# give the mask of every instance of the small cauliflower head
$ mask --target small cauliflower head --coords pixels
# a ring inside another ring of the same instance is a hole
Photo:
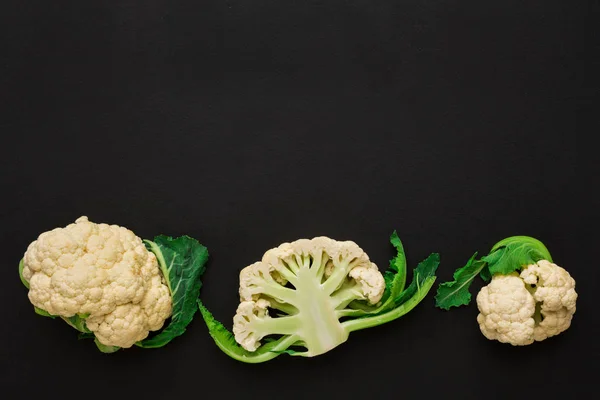
[[[234,320],[233,332],[236,340],[244,349],[255,352],[261,345],[260,341],[267,335],[287,335],[292,343],[296,341],[308,349],[307,355],[321,354],[345,341],[348,335],[339,321],[340,311],[353,301],[362,301],[371,305],[377,304],[382,297],[385,289],[384,279],[377,266],[369,260],[368,255],[353,241],[337,241],[327,237],[317,237],[312,239],[302,239],[283,244],[264,253],[261,261],[253,263],[241,271],[239,291],[240,301]],[[278,315],[270,316],[269,310],[273,311]]]
[[[172,302],[169,290],[163,278],[155,255],[146,249],[141,239],[128,229],[115,225],[95,224],[83,216],[64,228],[57,228],[43,233],[27,247],[23,260],[23,277],[29,284],[28,298],[33,305],[53,315],[70,318],[75,315],[86,315],[86,325],[103,345],[128,348],[148,336],[149,332],[161,329],[166,319],[171,316]]]
[[[480,312],[477,318],[481,331],[486,338],[517,346],[528,345],[536,341],[541,341],[559,334],[569,328],[576,309],[577,294],[575,290],[575,281],[566,270],[546,260],[542,260],[522,268],[520,274],[516,272],[506,275],[495,275],[489,284],[481,289],[477,296],[477,304]]]

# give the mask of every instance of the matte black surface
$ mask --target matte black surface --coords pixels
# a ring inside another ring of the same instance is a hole
[[[568,1],[218,1],[122,1],[93,6],[60,1],[2,2],[0,13],[0,155],[2,287],[1,386],[4,394],[18,393],[29,398],[177,399],[188,398],[382,399],[421,398],[583,398],[598,379],[598,236],[597,157],[583,138],[597,136],[597,88],[591,78],[598,71],[597,38],[592,32],[594,6]],[[124,225],[146,239],[158,234],[194,236],[209,248],[211,256],[201,297],[218,318],[229,326],[237,305],[238,271],[281,242],[318,235],[355,240],[383,270],[393,253],[387,237],[397,228],[408,254],[410,268],[435,250],[442,256],[438,282],[444,281],[477,250],[485,253],[498,239],[521,233],[544,240],[557,262],[577,279],[578,309],[571,328],[560,336],[521,349],[488,341],[478,332],[476,305],[446,313],[433,307],[433,293],[409,315],[387,325],[352,334],[349,341],[326,355],[311,359],[283,356],[266,364],[248,365],[231,360],[214,345],[199,315],[185,334],[161,350],[132,349],[109,355],[100,354],[91,341],[80,341],[66,324],[35,315],[17,275],[17,264],[28,244],[44,231],[70,223],[83,214],[95,221]]]

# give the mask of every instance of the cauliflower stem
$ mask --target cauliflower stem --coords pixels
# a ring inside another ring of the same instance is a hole
[[[323,354],[346,342],[351,332],[377,326],[394,320],[406,314],[424,299],[435,281],[435,272],[439,263],[439,254],[433,253],[415,269],[412,283],[405,289],[406,261],[402,245],[395,231],[390,238],[398,253],[390,263],[390,268],[384,278],[365,253],[353,242],[339,242],[323,237],[287,243],[266,252],[262,261],[249,266],[240,273],[240,304],[234,319],[234,327],[232,333],[214,317],[199,299],[198,305],[212,337],[219,348],[229,356],[239,361],[250,363],[258,363],[268,361],[283,353],[295,356],[312,357]]]

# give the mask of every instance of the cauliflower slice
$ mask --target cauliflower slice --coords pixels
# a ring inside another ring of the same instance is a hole
[[[94,332],[101,343],[108,346],[131,347],[135,342],[148,336],[149,332],[160,329],[172,312],[172,302],[169,290],[162,278],[156,256],[147,250],[141,239],[128,229],[115,225],[92,223],[84,215],[68,226],[42,233],[27,249],[23,258],[23,277],[30,285],[28,296],[33,305],[53,315],[68,317],[85,314],[87,328]]]
[[[236,360],[248,363],[259,363],[269,361],[282,354],[306,357],[318,356],[344,343],[352,332],[382,325],[402,317],[415,308],[427,295],[436,280],[435,273],[439,264],[439,253],[432,253],[413,270],[412,282],[406,287],[406,259],[402,243],[394,230],[389,240],[397,251],[384,278],[377,267],[357,244],[351,241],[336,241],[327,237],[304,239],[282,244],[265,252],[261,260],[246,267],[240,273],[240,302],[233,320],[233,332],[229,330],[198,300],[199,308],[213,340],[224,353]]]
[[[371,262],[365,252],[353,241],[338,241],[325,237],[318,237],[311,239],[301,239],[266,251],[261,261],[253,263],[241,271],[239,293],[241,302],[234,317],[233,333],[237,342],[247,351],[255,351],[260,345],[260,340],[267,335],[292,335],[309,350],[307,354],[315,355],[323,353],[345,341],[349,335],[340,322],[339,312],[354,300],[375,304],[382,298],[385,288],[385,281],[377,266]],[[271,317],[267,308],[273,308],[281,314],[277,317]]]
[[[477,318],[481,331],[486,338],[517,346],[528,345],[536,341],[540,341],[559,334],[569,328],[576,309],[575,305],[577,297],[575,290],[575,281],[566,270],[546,260],[542,260],[523,268],[520,274],[516,272],[506,275],[495,275],[490,283],[481,289],[477,296],[477,305],[480,312]]]

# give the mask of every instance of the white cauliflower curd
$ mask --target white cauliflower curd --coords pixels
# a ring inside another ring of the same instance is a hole
[[[477,296],[477,305],[480,312],[477,318],[481,331],[486,338],[514,345],[528,345],[536,341],[541,341],[559,334],[569,328],[576,309],[577,294],[575,290],[575,281],[566,270],[559,266],[546,260],[541,261],[524,267],[520,273],[514,272],[508,275],[495,275],[489,284],[481,289]]]
[[[63,228],[56,228],[43,233],[28,246],[23,258],[22,277],[29,285],[28,298],[34,306],[54,316],[66,317],[81,316],[85,318],[85,325],[103,345],[128,348],[148,336],[149,332],[161,329],[165,321],[172,314],[172,302],[169,289],[162,275],[156,256],[146,248],[142,240],[131,231],[123,227],[101,223],[93,223],[83,216]]]

